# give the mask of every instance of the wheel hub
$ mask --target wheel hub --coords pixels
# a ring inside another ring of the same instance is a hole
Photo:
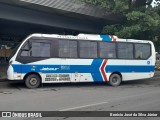
[[[35,78],[31,78],[30,81],[31,86],[32,85],[36,85],[37,83],[37,79]]]
[[[117,81],[117,77],[114,77],[112,81],[114,83],[118,82]]]

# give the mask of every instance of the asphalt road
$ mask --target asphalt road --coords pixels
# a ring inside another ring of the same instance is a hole
[[[41,87],[37,89],[27,89],[24,84],[20,82],[8,81],[0,81],[0,111],[160,111],[160,72],[157,72],[154,78],[150,79],[124,82],[118,87],[112,87],[106,84],[85,83],[63,84],[46,84]],[[54,119],[58,120],[63,119],[68,119],[68,120],[72,119],[74,120],[75,118],[46,118],[47,120]],[[140,119],[138,120],[145,119],[150,120],[151,118],[142,117],[140,118],[129,118],[130,120],[135,119],[135,120]],[[104,118],[85,118],[86,119],[90,120],[103,119],[107,120]],[[114,119],[119,120],[128,119],[126,118],[106,118],[109,119]],[[42,120],[45,118],[35,118],[38,120]],[[77,118],[79,120],[83,120],[84,118]],[[153,118],[155,120],[159,120],[160,118]],[[25,120],[29,120],[26,117]]]

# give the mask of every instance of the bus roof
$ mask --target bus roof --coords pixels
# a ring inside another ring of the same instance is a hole
[[[111,35],[107,35],[91,34],[79,34],[76,36],[70,35],[66,35],[50,34],[41,34],[37,33],[35,34],[31,34],[28,38],[28,39],[32,37],[37,37],[52,38],[67,39],[82,40],[87,40],[100,41],[104,41],[117,42],[115,41],[124,42],[129,42],[144,43],[148,43],[152,41],[144,40],[128,39],[123,39],[116,37],[118,36]]]

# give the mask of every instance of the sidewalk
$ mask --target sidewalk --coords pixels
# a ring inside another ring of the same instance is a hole
[[[5,77],[0,77],[0,82],[7,81],[7,76]]]
[[[6,80],[7,78],[7,70],[8,64],[3,63],[3,65],[1,62],[0,67],[0,82]]]
[[[0,82],[6,81],[7,79],[7,75],[2,72],[0,75]]]

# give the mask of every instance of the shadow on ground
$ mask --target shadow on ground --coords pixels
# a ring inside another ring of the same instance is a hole
[[[45,89],[49,88],[47,89],[54,88],[64,88],[62,87],[69,88],[79,88],[83,87],[81,88],[88,87],[113,87],[108,84],[110,83],[50,83],[48,84],[43,84],[39,87],[42,88],[47,88]],[[132,87],[139,87],[154,86],[160,86],[160,81],[157,79],[146,79],[144,80],[138,80],[128,81],[122,82],[120,86],[118,86],[119,88]],[[7,81],[8,83],[7,87],[10,88],[15,89],[13,88],[18,89],[27,89],[24,83],[25,82],[22,82],[18,81],[20,82],[15,81],[17,82],[11,81]],[[158,81],[158,85],[157,83]]]

